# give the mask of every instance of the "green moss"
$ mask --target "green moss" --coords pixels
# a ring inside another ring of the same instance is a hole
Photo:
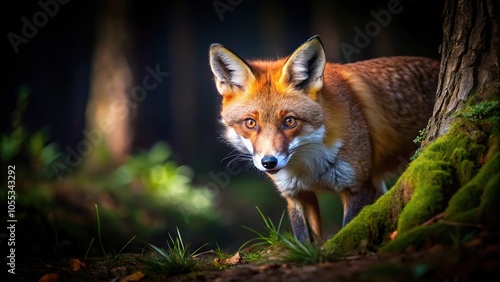
[[[409,248],[418,249],[428,244],[441,243],[450,243],[453,238],[450,234],[456,231],[457,225],[461,228],[470,228],[480,224],[487,224],[497,228],[499,223],[498,215],[500,211],[500,173],[500,153],[497,152],[481,169],[474,178],[456,192],[450,200],[444,214],[444,221],[429,225],[423,226],[418,226],[403,234],[398,234],[397,239],[389,242],[379,249],[382,252],[401,252]]]
[[[373,251],[376,246],[386,240],[391,232],[396,229],[397,217],[406,202],[405,197],[407,196],[400,193],[404,191],[401,189],[399,190],[390,190],[378,200],[375,204],[367,206],[357,215],[355,219],[348,224],[342,229],[332,238],[325,243],[324,248],[327,253],[334,255],[346,255],[358,253],[365,253],[368,251]]]
[[[499,216],[500,212],[500,153],[497,152],[492,159],[485,165],[484,172],[481,179],[484,184],[484,191],[481,198],[481,203],[479,208],[480,214],[479,214],[481,222],[490,226],[498,229],[500,224],[500,220]]]
[[[498,202],[499,195],[498,192],[500,185],[499,173],[500,171],[500,160],[499,153],[496,153],[481,169],[474,178],[461,188],[451,199],[445,213],[445,218],[452,218],[474,208],[481,207],[481,210],[491,210],[495,208],[494,204]]]
[[[459,184],[462,185],[466,184],[468,180],[469,180],[473,177],[476,170],[477,170],[477,166],[475,162],[468,160],[464,160],[461,162],[457,163],[456,168],[458,179]]]
[[[485,223],[498,226],[500,206],[500,167],[498,153],[490,153],[498,151],[498,137],[490,138],[500,134],[500,102],[485,101],[473,106],[469,104],[464,112],[470,113],[461,115],[445,134],[426,147],[418,157],[409,166],[391,190],[372,205],[366,207],[344,228],[336,235],[327,241],[324,247],[326,252],[344,255],[374,250],[385,244],[380,250],[385,251],[402,251],[408,248],[419,248],[428,244],[439,242],[450,242],[452,237],[445,234],[457,228],[451,224],[437,223],[423,226],[422,224],[436,215],[443,212],[446,220],[481,224]],[[397,238],[389,243],[389,235],[397,229]],[[489,160],[482,168],[485,159]],[[489,147],[491,152],[486,154]]]
[[[415,185],[420,189],[415,189],[412,200],[406,204],[399,217],[398,226],[398,234],[402,234],[415,226],[424,222],[434,215],[444,210],[447,199],[445,197],[442,188],[451,184],[452,167],[448,162],[442,161],[435,161],[426,159],[424,153],[405,173],[405,177],[415,178]]]
[[[480,193],[478,185],[473,181],[471,181],[465,186],[458,190],[450,200],[449,204],[445,212],[445,217],[449,217],[451,215],[455,215],[479,206],[481,193]]]
[[[399,218],[398,227],[398,234],[401,234],[421,224],[435,215],[444,211],[450,198],[460,187],[468,182],[477,173],[478,167],[477,162],[478,156],[484,156],[487,149],[487,143],[483,135],[473,136],[468,132],[470,127],[465,126],[463,122],[457,122],[452,126],[447,134],[439,138],[425,149],[419,158],[416,159],[403,174],[402,178],[412,178],[416,184],[416,188],[412,200],[405,206]]]

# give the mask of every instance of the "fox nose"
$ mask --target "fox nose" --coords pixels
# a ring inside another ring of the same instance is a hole
[[[262,166],[267,169],[272,169],[277,166],[278,161],[276,157],[272,156],[264,156],[261,161]]]

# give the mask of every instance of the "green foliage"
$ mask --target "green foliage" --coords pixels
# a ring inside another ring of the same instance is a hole
[[[166,143],[161,142],[154,145],[150,150],[142,151],[128,157],[125,163],[116,169],[87,181],[89,172],[82,171],[73,175],[65,181],[74,181],[86,191],[86,196],[99,204],[100,226],[107,226],[101,231],[105,235],[101,240],[108,241],[105,245],[116,244],[116,240],[109,241],[110,234],[118,235],[124,238],[134,235],[144,241],[153,239],[168,226],[190,223],[192,231],[191,236],[201,233],[208,228],[220,228],[215,221],[217,216],[213,202],[214,194],[205,188],[192,186],[190,173],[187,167],[180,167],[170,159],[171,153]],[[97,253],[99,248],[94,248],[92,253]],[[102,246],[100,251],[104,252]],[[139,247],[136,243],[134,247]]]
[[[421,153],[423,149],[421,148],[417,148],[415,151],[415,153],[410,158],[411,161],[415,160]]]
[[[321,262],[326,261],[326,258],[318,245],[310,242],[300,242],[291,232],[286,234],[281,237],[285,244],[285,253],[282,258],[283,261],[288,262],[294,262],[304,264],[313,264]]]
[[[171,152],[167,144],[163,142],[158,142],[148,151],[143,151],[129,157],[126,163],[117,169],[114,174],[114,183],[119,186],[123,186],[134,185],[138,180],[151,193],[165,202],[175,206],[181,211],[190,215],[196,215],[214,218],[213,203],[214,196],[211,190],[193,187],[191,183],[193,174],[189,167],[185,166],[178,166],[174,161],[169,159],[171,156]]]
[[[425,128],[420,130],[419,129],[419,134],[413,141],[413,143],[418,144],[420,144],[426,137],[426,133]],[[413,156],[410,158],[412,161],[418,157],[422,151],[422,148],[418,148],[415,152]]]
[[[193,222],[193,234],[202,232],[208,228],[221,228],[216,221],[217,215],[213,202],[215,197],[213,191],[192,185],[192,171],[187,166],[180,166],[173,161],[171,151],[165,143],[159,142],[146,151],[141,151],[130,155],[123,165],[117,168],[99,164],[97,169],[88,165],[85,159],[79,167],[71,167],[71,173],[66,173],[64,179],[57,178],[54,162],[59,160],[63,166],[66,154],[60,151],[58,145],[49,141],[48,131],[44,128],[34,131],[25,126],[23,117],[28,106],[30,94],[28,87],[20,87],[16,107],[11,116],[11,128],[0,136],[0,159],[3,165],[16,164],[16,193],[22,196],[17,198],[17,219],[25,219],[25,225],[31,229],[43,230],[44,236],[28,235],[25,244],[19,248],[31,249],[36,248],[46,256],[75,255],[85,253],[85,257],[102,253],[113,260],[121,251],[116,255],[114,250],[123,250],[120,239],[127,241],[133,236],[145,241],[155,237],[167,226]],[[94,161],[108,163],[110,154],[102,141],[94,149],[99,157]],[[98,237],[93,241],[95,213],[98,213]],[[140,247],[130,240],[125,247]],[[100,206],[94,210],[94,203]]]
[[[311,264],[324,261],[326,260],[318,245],[308,242],[301,242],[291,233],[280,234],[281,225],[285,214],[284,210],[282,214],[277,227],[268,216],[267,218],[258,207],[256,207],[263,222],[266,232],[260,232],[244,226],[243,227],[257,235],[257,237],[251,239],[244,243],[240,248],[240,250],[251,243],[251,246],[254,250],[247,252],[243,252],[245,261],[250,262],[262,262],[274,256],[278,261],[302,263],[303,264]],[[266,249],[261,249],[257,247],[266,247]]]
[[[241,252],[244,258],[244,261],[247,263],[259,263],[267,261],[268,256],[269,258],[269,253],[264,250],[252,250],[254,251],[246,252]]]
[[[1,157],[2,161],[7,162],[11,160],[15,156],[20,154],[22,147],[24,140],[25,142],[26,136],[25,130],[22,124],[22,120],[28,103],[29,91],[26,87],[21,87],[18,97],[16,108],[13,114],[12,123],[11,122],[12,129],[12,133],[3,135],[0,141]]]
[[[12,116],[11,131],[0,136],[0,156],[2,164],[26,162],[31,165],[24,173],[29,174],[32,178],[41,179],[49,179],[55,176],[54,172],[50,168],[49,164],[60,155],[60,151],[58,147],[55,143],[49,143],[47,130],[41,129],[33,133],[23,125],[23,117],[28,104],[29,96],[29,89],[26,87],[21,87],[18,97],[17,104]]]
[[[462,111],[457,115],[459,116],[472,121],[478,121],[488,117],[492,117],[496,116],[497,118],[500,117],[500,101],[495,100],[491,101],[482,101],[478,103],[473,105],[469,105]]]
[[[189,251],[190,244],[184,244],[178,228],[177,229],[177,237],[174,239],[169,233],[170,244],[167,239],[167,248],[162,248],[149,244],[150,250],[145,256],[143,261],[146,266],[148,271],[159,274],[168,275],[172,275],[192,272],[200,268],[199,263],[194,258],[194,257],[204,245],[192,252]]]
[[[413,141],[413,143],[418,144],[422,142],[426,137],[426,132],[425,128],[420,130],[419,129],[419,134]]]
[[[257,237],[251,239],[245,242],[240,248],[240,250],[252,242],[252,246],[269,246],[273,247],[282,244],[283,240],[280,234],[280,231],[285,212],[284,210],[282,214],[277,227],[275,226],[270,218],[265,216],[258,207],[256,207],[264,223],[265,228],[267,233],[260,232],[245,226],[242,227],[246,229],[257,235]]]
[[[218,243],[216,243],[216,247],[213,251],[217,258],[220,259],[226,259],[230,257],[232,255],[222,250]]]

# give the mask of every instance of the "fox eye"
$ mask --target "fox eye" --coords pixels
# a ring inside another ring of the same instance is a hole
[[[244,122],[245,126],[249,129],[255,129],[256,125],[256,121],[255,120],[251,118],[246,118]]]
[[[283,126],[286,128],[294,128],[297,124],[297,119],[293,117],[289,117],[285,118],[285,119],[283,123]]]

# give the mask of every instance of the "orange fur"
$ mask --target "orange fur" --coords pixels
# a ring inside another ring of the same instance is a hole
[[[364,206],[373,202],[378,195],[384,192],[383,181],[396,174],[415,147],[412,140],[426,124],[432,110],[437,83],[439,63],[430,59],[414,57],[401,57],[383,58],[343,65],[326,62],[323,47],[318,37],[313,37],[302,45],[289,57],[275,61],[253,61],[247,62],[220,45],[212,45],[210,52],[210,61],[219,93],[223,96],[221,116],[226,129],[226,138],[240,151],[251,154],[256,167],[269,175],[288,202],[290,217],[295,234],[299,239],[321,241],[321,222],[316,194],[319,189],[339,192],[344,204],[344,224],[348,223]]]

